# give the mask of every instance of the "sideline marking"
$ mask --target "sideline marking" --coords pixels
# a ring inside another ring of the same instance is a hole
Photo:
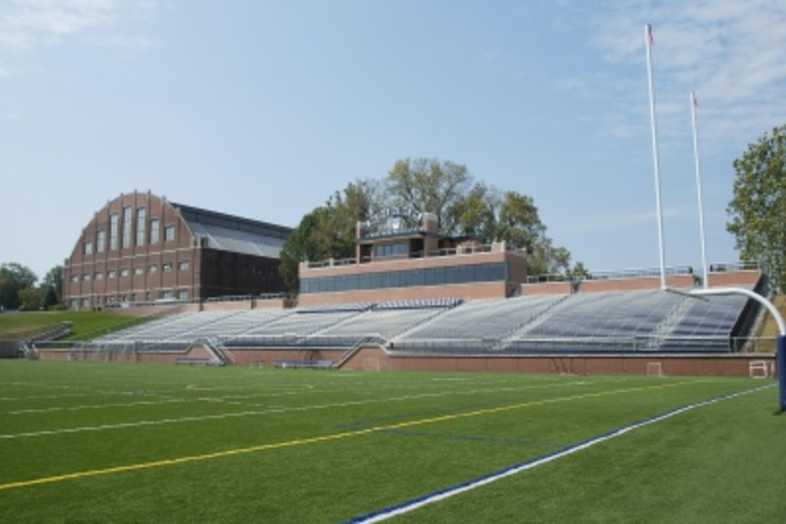
[[[97,469],[0,484],[0,491],[83,478],[91,477],[177,465],[263,451],[273,450],[338,440],[398,429],[505,412],[523,408],[613,395],[666,388],[705,382],[701,380],[692,380],[647,386],[643,386],[561,397],[531,401],[433,417],[351,431],[279,442],[232,449],[209,453],[128,465]]]
[[[350,519],[346,524],[369,524],[383,521],[391,518],[492,483],[502,479],[537,467],[583,450],[598,444],[624,435],[629,432],[698,408],[757,392],[775,386],[775,384],[769,384],[751,389],[715,397],[669,410],[658,415],[641,420],[591,438],[572,444],[557,451],[540,457],[516,464],[489,474],[433,492],[427,495],[411,499],[407,501]]]
[[[8,415],[15,415],[39,413],[44,413],[62,411],[78,411],[92,409],[114,408],[117,407],[159,405],[163,404],[189,402],[193,399],[184,399],[166,398],[161,400],[141,401],[125,403],[90,404],[88,405],[64,406],[41,408],[33,408],[23,409],[7,412]],[[214,399],[205,399],[199,398],[194,401],[217,401]]]
[[[176,423],[193,422],[260,415],[334,408],[397,401],[413,400],[423,398],[484,393],[495,393],[509,391],[517,391],[550,387],[592,384],[586,381],[555,383],[528,386],[517,388],[498,388],[461,391],[456,390],[408,395],[378,399],[370,399],[313,405],[272,408],[265,404],[244,404],[250,407],[263,407],[268,409],[213,414],[209,415],[199,415],[151,420],[145,420],[93,426],[84,426],[18,433],[0,434],[0,440],[6,440],[25,437],[32,437],[93,431],[99,431],[147,426],[152,426]],[[230,404],[229,400],[220,402]],[[604,384],[600,380],[597,384]],[[205,400],[201,398],[193,400]]]

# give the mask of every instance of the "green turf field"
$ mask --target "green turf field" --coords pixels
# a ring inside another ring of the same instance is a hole
[[[41,311],[39,312],[18,312],[0,314],[0,338],[22,338],[38,331],[54,327],[63,322],[68,321],[72,323],[72,335],[65,340],[82,340],[92,338],[106,332],[131,326],[149,320],[143,317],[132,317],[107,311]]]
[[[0,522],[340,522],[509,466],[683,404],[763,385],[752,380],[708,378],[595,377],[428,373],[378,373],[16,361],[0,361]],[[786,416],[775,416],[776,391],[772,388],[687,412],[521,474],[418,510],[393,520],[416,522],[779,522],[786,513],[786,500],[781,495],[786,468]]]

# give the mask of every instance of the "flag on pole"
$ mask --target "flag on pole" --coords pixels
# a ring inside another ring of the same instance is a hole
[[[646,24],[647,36],[649,44],[649,45],[653,45],[654,43],[654,39],[652,31],[652,27],[650,24]]]

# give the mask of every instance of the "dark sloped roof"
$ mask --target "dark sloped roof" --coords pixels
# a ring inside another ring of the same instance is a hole
[[[177,208],[195,236],[207,239],[207,247],[220,250],[274,258],[278,258],[282,247],[292,229],[288,227],[176,203],[170,203],[173,207]]]

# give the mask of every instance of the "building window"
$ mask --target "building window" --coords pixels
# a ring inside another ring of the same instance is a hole
[[[181,300],[188,300],[189,298],[189,294],[188,290],[179,290],[178,295],[178,299]]]
[[[372,289],[469,283],[474,282],[484,282],[506,280],[508,272],[506,263],[489,263],[454,267],[439,267],[409,270],[340,276],[309,278],[301,279],[301,292],[306,293],[312,293],[353,290],[360,289]]]
[[[156,273],[158,271],[158,267],[156,265],[152,265],[148,267],[148,272],[152,274],[152,273]]]
[[[152,219],[150,222],[150,244],[157,244],[160,239],[160,219]]]
[[[99,230],[97,233],[97,240],[96,244],[97,252],[100,253],[104,252],[105,248],[106,234],[104,230]]]
[[[132,208],[126,206],[123,210],[123,236],[122,247],[127,248],[131,247],[132,229]]]
[[[82,278],[83,278],[84,281],[90,281],[92,277],[91,276],[90,274],[83,274]]]
[[[113,270],[108,272],[108,278],[111,279],[115,279],[116,277],[116,271]]]
[[[407,243],[395,243],[393,244],[382,244],[374,245],[373,250],[373,256],[376,258],[397,256],[402,257],[408,255],[409,247]]]
[[[92,255],[93,253],[93,243],[89,241],[84,243],[84,254],[87,255]]]
[[[118,229],[119,225],[119,219],[118,215],[114,214],[110,216],[110,249],[114,250],[118,249],[118,237],[119,233]]]
[[[139,208],[137,211],[137,224],[136,233],[137,237],[136,242],[137,246],[142,246],[145,244],[146,226],[146,208]]]
[[[135,268],[134,273],[136,275],[140,275],[144,274],[144,269],[140,267],[141,268]]]
[[[71,277],[71,282],[78,283],[80,279],[79,275],[75,275]]]
[[[159,293],[159,297],[162,299],[170,299],[174,298],[174,292],[171,290],[161,290]]]
[[[95,273],[94,279],[95,278],[97,280],[103,280],[104,276],[104,274],[102,273]]]
[[[121,271],[121,277],[128,277],[130,274],[130,270],[128,269],[124,269],[122,270]]]
[[[89,308],[90,306],[90,300],[86,298],[84,299],[82,299],[82,307]]]
[[[165,241],[167,242],[174,241],[175,239],[175,235],[176,229],[174,225],[169,225],[165,227]]]
[[[179,263],[179,270],[182,271],[188,271],[190,266],[188,261],[184,261]]]
[[[166,263],[162,265],[164,273],[165,272],[171,272],[173,269],[173,264],[171,263]]]

